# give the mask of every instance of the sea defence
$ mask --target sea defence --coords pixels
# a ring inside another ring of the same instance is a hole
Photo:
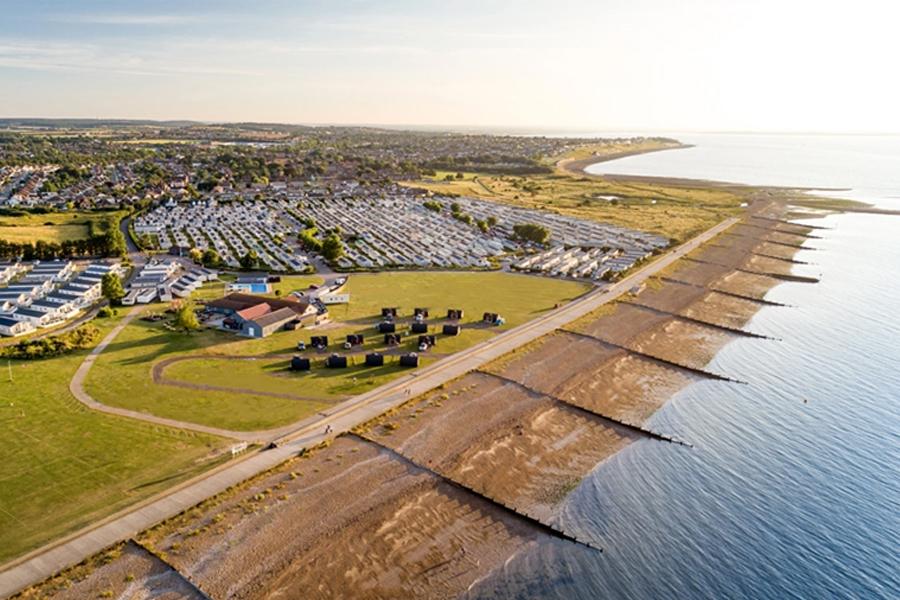
[[[158,555],[199,592],[213,598],[263,598],[302,588],[306,597],[447,597],[459,595],[515,554],[543,544],[566,544],[592,553],[604,540],[580,540],[577,524],[564,522],[560,507],[589,472],[633,443],[654,443],[672,436],[646,426],[646,422],[676,391],[704,379],[711,385],[734,385],[735,374],[710,372],[707,364],[721,347],[739,338],[747,343],[778,344],[775,340],[749,336],[744,326],[758,309],[771,305],[764,297],[767,290],[785,280],[756,273],[754,252],[787,258],[798,249],[769,241],[772,234],[802,236],[809,231],[785,225],[774,210],[734,235],[726,235],[692,253],[693,260],[676,262],[642,291],[557,330],[475,372],[406,402],[326,445],[315,448],[137,537],[141,546]],[[85,594],[100,592],[105,570],[116,564],[115,560],[94,570],[80,585]],[[689,446],[665,444],[668,452],[693,452]]]

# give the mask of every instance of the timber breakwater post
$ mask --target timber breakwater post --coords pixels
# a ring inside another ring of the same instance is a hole
[[[733,383],[744,384],[745,386],[748,382],[702,369],[697,367],[694,367],[653,355],[611,342],[596,336],[565,328],[559,328],[558,331],[588,339],[617,348],[635,355],[688,372],[708,378]]]
[[[541,519],[491,496],[485,490],[478,490],[466,484],[446,476],[430,468],[415,461],[403,454],[359,432],[349,432],[341,434],[375,446],[400,461],[429,474],[447,484],[479,498],[500,509],[504,512],[528,523],[553,537],[571,542],[603,553],[602,547],[593,542],[581,539],[575,535],[567,532],[555,525],[541,520]]]
[[[770,300],[763,298],[742,294],[704,285],[694,283],[674,278],[663,276],[657,277],[660,281],[705,289],[723,295],[764,305],[770,306],[794,308],[796,306]]]
[[[819,283],[820,279],[812,277],[788,274],[772,273],[753,270],[695,258],[686,256],[683,260],[697,263],[710,265],[727,268],[739,272],[791,282],[804,283]]]
[[[628,305],[662,314],[701,326],[712,328],[736,335],[747,337],[776,341],[782,341],[782,339],[737,328],[719,324],[699,319],[685,315],[661,309],[648,305],[626,300],[621,300],[622,304]]]
[[[693,448],[692,444],[669,435],[657,432],[636,424],[612,417],[590,408],[532,388],[520,382],[505,376],[487,371],[477,370],[477,373],[498,379],[519,387],[530,393],[545,397],[557,403],[603,421],[606,421],[656,440],[663,441],[687,447]]]

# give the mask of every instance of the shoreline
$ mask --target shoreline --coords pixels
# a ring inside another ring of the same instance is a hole
[[[591,165],[628,157],[670,150],[687,149],[695,146],[692,144],[685,144],[678,141],[677,145],[664,146],[656,148],[647,148],[643,149],[627,150],[606,155],[595,155],[585,158],[580,159],[572,158],[564,158],[559,160],[554,163],[554,167],[558,170],[574,176],[587,176],[592,177],[595,176],[584,170]]]
[[[553,330],[475,371],[467,371],[451,382],[381,414],[329,446],[307,454],[303,466],[291,459],[212,501],[137,537],[168,554],[175,573],[191,573],[192,581],[208,592],[221,592],[241,583],[232,579],[237,564],[255,564],[262,555],[275,560],[278,568],[253,570],[250,596],[313,584],[309,574],[291,565],[319,563],[316,581],[329,581],[330,592],[351,590],[363,595],[401,589],[411,596],[458,592],[489,579],[509,557],[551,542],[542,532],[496,505],[487,505],[478,494],[548,522],[562,501],[588,473],[627,446],[646,437],[615,423],[643,423],[682,388],[704,377],[688,370],[701,370],[723,346],[736,338],[715,327],[741,325],[760,309],[760,305],[719,295],[715,289],[757,298],[782,281],[739,270],[771,271],[791,265],[760,262],[757,250],[768,245],[767,253],[791,256],[799,250],[777,245],[786,238],[800,244],[810,233],[803,226],[756,220],[755,215],[782,216],[784,204],[761,204],[706,243],[693,249],[707,261],[676,260],[659,272],[694,284],[649,282],[638,294],[638,305],[626,297],[564,326],[582,332],[579,337]],[[385,546],[384,530],[410,540],[405,549]],[[79,594],[100,585],[92,575],[72,590]],[[363,562],[351,549],[362,541],[372,550]],[[290,544],[274,543],[280,533],[293,528]],[[221,564],[209,559],[228,547],[230,557]],[[419,516],[413,521],[395,518],[414,507]],[[691,323],[680,315],[713,322],[714,328]],[[350,494],[356,503],[326,504]],[[477,557],[477,569],[459,558]],[[428,548],[428,562],[420,563],[421,550]],[[211,523],[228,525],[213,533]]]
[[[675,146],[636,150],[611,154],[607,156],[594,156],[582,159],[563,159],[556,162],[555,166],[558,171],[570,176],[603,179],[615,182],[636,183],[677,187],[727,189],[749,191],[755,194],[786,194],[797,195],[794,199],[785,199],[786,204],[831,212],[838,212],[900,216],[900,209],[879,208],[873,204],[857,200],[816,196],[817,192],[848,192],[851,188],[799,187],[749,184],[708,179],[699,179],[680,177],[616,174],[594,174],[585,170],[590,166],[623,158],[664,151],[692,148],[694,144],[681,144]]]

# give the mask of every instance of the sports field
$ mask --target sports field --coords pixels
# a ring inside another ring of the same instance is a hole
[[[68,390],[69,381],[88,351],[82,351],[66,356],[42,360],[4,362],[0,375],[0,443],[3,449],[3,459],[0,463],[0,563],[196,474],[222,460],[217,453],[228,445],[225,440],[106,415],[89,410],[75,400]],[[94,321],[105,332],[111,329],[115,319]]]
[[[244,339],[227,332],[203,331],[189,335],[168,331],[161,325],[138,320],[131,323],[98,358],[88,377],[86,389],[97,401],[176,419],[236,430],[260,430],[288,424],[310,415],[329,405],[381,385],[402,372],[390,356],[386,367],[374,369],[361,365],[364,351],[384,348],[383,337],[374,330],[383,306],[399,306],[401,321],[408,320],[415,306],[432,309],[431,333],[437,332],[448,307],[465,310],[462,333],[455,337],[439,337],[437,346],[423,357],[423,363],[453,353],[530,319],[591,289],[585,284],[506,273],[423,273],[352,274],[344,291],[351,293],[350,305],[331,306],[333,322],[316,328],[279,332],[265,339]],[[326,353],[305,353],[319,363],[332,351],[342,352],[341,344],[348,333],[364,333],[366,342],[348,369],[327,370],[317,365],[310,373],[290,373],[286,368],[299,340],[308,342],[311,335],[328,335],[332,344]],[[504,327],[490,327],[479,324],[483,312],[498,312],[508,320]],[[415,350],[415,341],[409,337],[398,350]],[[236,360],[232,357],[259,357],[255,360]],[[166,385],[160,379],[178,384]],[[189,355],[200,359],[184,360]]]

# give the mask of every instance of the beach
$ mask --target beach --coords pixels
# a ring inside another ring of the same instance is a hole
[[[137,537],[140,546],[163,560],[182,577],[211,597],[268,598],[302,588],[307,598],[351,593],[355,597],[456,597],[488,577],[513,556],[542,545],[560,543],[559,509],[588,474],[640,440],[663,444],[667,435],[648,424],[654,413],[678,391],[697,381],[728,377],[705,369],[718,350],[749,333],[740,328],[764,305],[763,297],[790,269],[790,259],[813,230],[783,222],[784,205],[760,205],[739,223],[664,271],[640,291],[560,329],[478,371],[415,399],[321,448],[315,449]],[[98,568],[77,584],[79,593],[96,593],[120,558]],[[48,593],[45,588],[24,593],[26,599]],[[601,547],[600,539],[583,541]]]

